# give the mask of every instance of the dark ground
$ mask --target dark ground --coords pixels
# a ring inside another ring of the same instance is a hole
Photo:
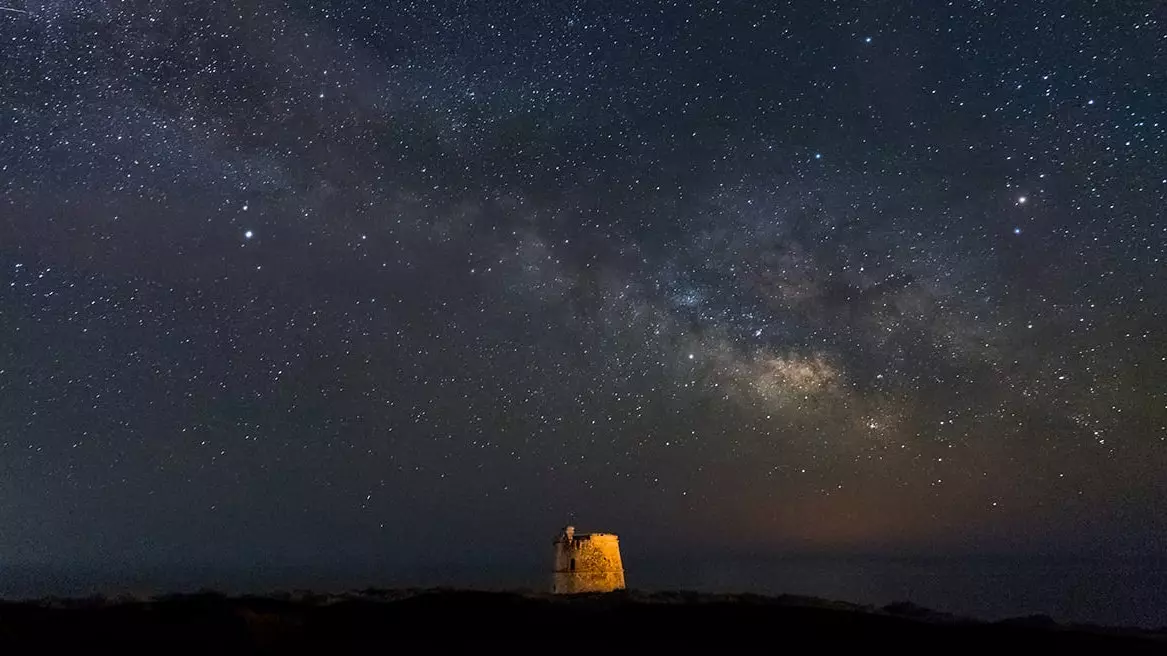
[[[988,623],[937,613],[904,602],[880,609],[799,597],[632,592],[564,598],[537,594],[440,590],[410,591],[369,591],[339,595],[300,593],[255,597],[229,597],[214,593],[169,596],[148,600],[54,600],[0,603],[0,653],[303,653],[326,654],[342,652],[385,653],[412,647],[468,646],[493,650],[543,651],[573,648],[694,652],[745,649],[769,653],[810,648],[968,652],[990,649],[1040,650],[1044,653],[1167,653],[1167,632],[1058,625],[1044,616]]]

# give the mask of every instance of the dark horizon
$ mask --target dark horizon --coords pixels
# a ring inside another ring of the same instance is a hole
[[[1167,556],[1122,557],[1085,557],[1037,555],[928,556],[795,554],[717,558],[654,554],[625,557],[629,589],[647,591],[688,591],[724,594],[794,595],[880,607],[905,601],[936,612],[989,621],[1044,615],[1060,623],[1151,629],[1167,628],[1167,608],[1160,603],[1162,590],[1167,584]],[[258,563],[246,565],[160,563],[132,569],[80,568],[70,571],[46,566],[0,567],[0,599],[81,598],[97,594],[110,598],[145,598],[208,591],[234,595],[262,595],[293,592],[332,594],[369,589],[466,589],[550,593],[550,564],[515,560],[507,562],[455,562],[410,566],[377,563],[335,564],[331,566]]]

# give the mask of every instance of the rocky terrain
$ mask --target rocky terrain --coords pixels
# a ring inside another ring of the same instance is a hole
[[[802,597],[629,592],[561,597],[533,593],[441,590],[368,591],[339,594],[292,593],[231,597],[211,592],[144,599],[49,600],[0,603],[0,653],[138,652],[173,653],[329,653],[384,652],[404,648],[461,646],[528,651],[569,648],[642,649],[760,649],[769,652],[790,648],[929,649],[1039,649],[1067,653],[1167,653],[1167,631],[1060,625],[1043,616],[988,623],[937,613],[906,603],[874,608]]]

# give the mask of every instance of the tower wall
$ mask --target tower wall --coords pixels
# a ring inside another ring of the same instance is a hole
[[[617,535],[610,534],[592,534],[575,536],[571,530],[567,530],[555,541],[556,553],[553,580],[553,592],[557,594],[568,594],[588,592],[608,592],[626,588]]]

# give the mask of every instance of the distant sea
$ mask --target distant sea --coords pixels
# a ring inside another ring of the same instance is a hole
[[[766,594],[796,594],[880,606],[903,600],[938,611],[989,620],[1045,614],[1060,622],[1155,628],[1167,627],[1167,557],[1115,559],[1036,557],[893,558],[881,557],[793,557],[678,563],[672,567],[646,568],[644,578],[637,580],[630,571],[631,582],[646,588],[672,587],[673,580],[685,588],[703,591],[745,591]]]
[[[777,558],[634,558],[624,555],[628,586],[638,589],[800,595],[878,606],[905,600],[937,611],[989,620],[1044,614],[1060,622],[1153,628],[1167,628],[1167,557],[1127,559],[1014,557],[917,558],[800,556]],[[279,567],[158,567],[124,570],[36,567],[0,567],[0,596],[10,600],[51,596],[128,595],[140,596],[211,589],[232,593],[261,593],[296,590],[332,592],[373,587],[458,587],[484,589],[544,590],[550,577],[532,564],[495,563],[453,563],[441,566]]]

